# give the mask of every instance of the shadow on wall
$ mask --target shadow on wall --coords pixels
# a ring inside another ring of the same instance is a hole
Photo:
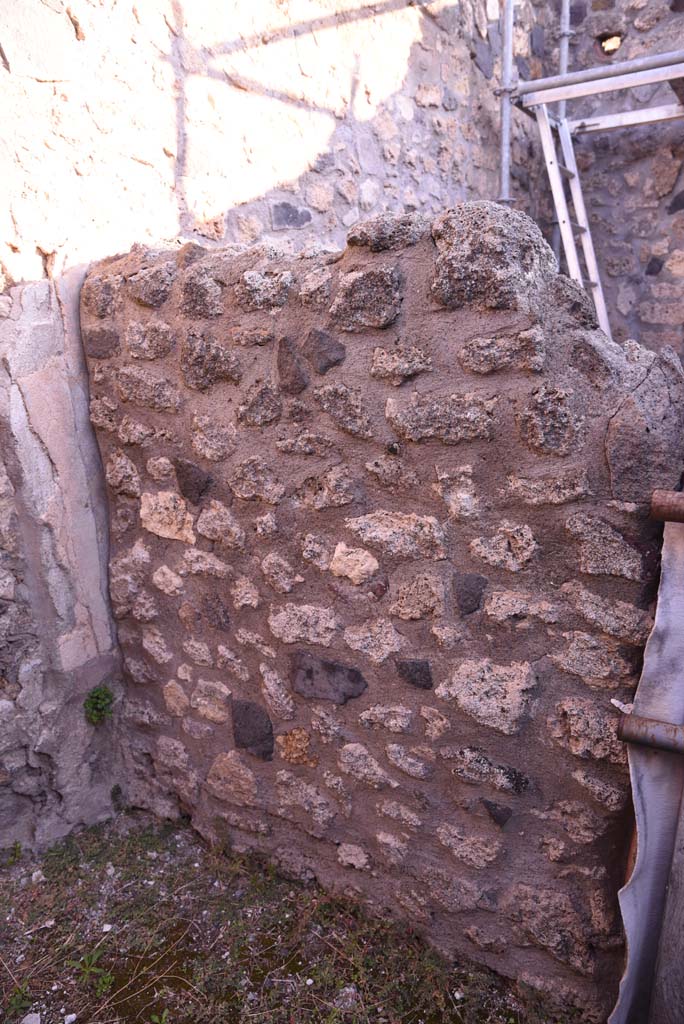
[[[487,23],[459,5],[443,6],[437,15],[424,4],[397,0],[340,11],[210,46],[193,44],[186,26],[187,11],[178,0],[173,0],[173,41],[169,58],[177,74],[175,190],[178,204],[178,234],[184,239],[249,242],[284,234],[293,249],[327,241],[343,246],[347,230],[358,220],[381,210],[436,213],[457,201],[495,197],[498,193],[498,101],[494,92],[494,71],[500,48],[498,21]],[[530,211],[530,178],[541,171],[526,119],[521,114],[513,159],[521,206]],[[318,68],[310,75],[299,50],[317,51]],[[233,136],[230,146],[221,145],[227,123]],[[264,48],[278,52],[264,63]],[[265,112],[263,130],[254,126]],[[283,109],[274,118],[273,105]],[[291,90],[280,85],[290,79]]]
[[[0,174],[11,200],[0,211],[0,271],[5,269],[8,283],[60,276],[67,270],[128,249],[136,242],[146,245],[201,238],[214,243],[287,237],[298,249],[317,241],[340,245],[353,222],[383,210],[437,212],[459,200],[497,197],[498,189],[498,101],[494,92],[500,48],[497,0],[385,0],[373,5],[352,0],[254,0],[248,5],[187,4],[180,0],[152,0],[132,9],[107,0],[77,8],[28,0],[9,9],[0,34],[5,60],[0,63],[6,108],[7,144],[0,152]],[[513,161],[521,205],[529,213],[529,195],[539,196],[537,145],[530,120],[516,111]],[[522,74],[542,73],[544,8],[524,0],[516,44]]]

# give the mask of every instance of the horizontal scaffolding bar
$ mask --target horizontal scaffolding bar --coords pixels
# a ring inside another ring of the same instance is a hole
[[[521,96],[544,89],[610,78],[633,72],[678,64],[684,62],[684,49],[682,49],[621,62],[599,66],[549,77],[519,83],[516,90],[516,95]]]
[[[527,93],[522,98],[522,107],[531,107],[555,102],[560,100],[581,98],[585,96],[626,89],[684,78],[684,61],[678,64],[631,73],[606,79],[592,80],[575,84],[563,85]]]
[[[594,132],[612,130],[635,125],[646,124],[676,119],[684,117],[684,104],[672,104],[613,114],[596,116],[583,119],[567,121],[572,134],[585,134]]]

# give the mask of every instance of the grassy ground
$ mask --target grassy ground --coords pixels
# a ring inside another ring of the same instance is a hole
[[[313,885],[303,886],[284,879],[260,863],[209,851],[190,830],[124,814],[111,824],[76,834],[34,862],[15,848],[0,869],[0,1002],[3,1024],[14,1024],[31,1011],[41,1013],[41,1024],[116,1024],[307,1024],[569,1024],[573,1017],[544,1009],[532,993],[522,993],[494,976],[470,966],[448,964],[404,929],[367,918],[357,906],[329,898]]]

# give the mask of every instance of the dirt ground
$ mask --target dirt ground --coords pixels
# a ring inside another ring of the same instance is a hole
[[[472,965],[448,963],[406,929],[370,918],[355,904],[330,898],[314,885],[292,883],[258,861],[208,849],[190,829],[127,812],[106,825],[77,833],[35,861],[18,848],[6,852],[0,872],[0,1003],[5,1024],[62,1024],[341,1024],[570,1024],[578,1018],[567,1012],[543,1005],[538,997]]]

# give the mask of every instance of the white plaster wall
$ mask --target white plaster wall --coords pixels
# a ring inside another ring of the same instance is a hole
[[[92,687],[105,683],[117,692],[119,659],[107,592],[107,536],[99,454],[90,429],[82,350],[76,325],[78,290],[68,274],[58,286],[47,280],[16,286],[0,299],[0,422],[2,426],[2,461],[7,474],[2,503],[6,526],[0,538],[0,563],[14,584],[2,594],[2,656],[0,671],[0,846],[20,843],[41,845],[69,832],[77,823],[97,821],[111,811],[110,791],[118,780],[118,737],[113,723],[98,732],[84,720],[83,700]]]
[[[497,197],[498,100],[495,96],[498,0],[381,0],[373,5],[352,0],[267,0],[190,3],[182,0],[21,0],[5,6],[0,34],[4,121],[9,128],[0,144],[0,175],[8,201],[0,205],[0,259],[11,281],[35,280],[128,248],[132,243],[198,237],[206,242],[277,237],[300,248],[314,241],[343,242],[346,229],[359,218],[384,209],[420,208],[432,213],[458,199]],[[517,157],[528,166],[527,142],[534,137],[529,119],[516,113]],[[299,212],[300,226],[278,222],[277,203],[288,203]],[[545,16],[526,1],[520,9],[521,26]],[[534,64],[527,31],[520,27],[518,52]]]

